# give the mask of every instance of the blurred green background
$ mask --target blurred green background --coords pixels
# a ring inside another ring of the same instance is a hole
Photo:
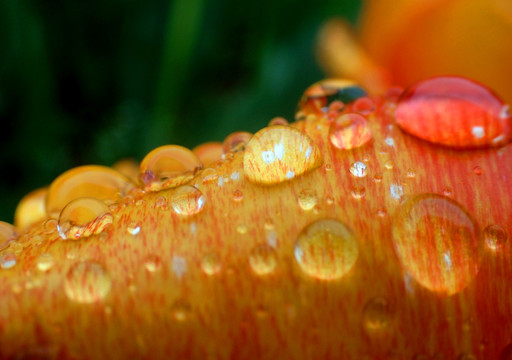
[[[329,17],[342,16],[354,22],[360,9],[360,0],[294,1],[264,0],[249,2],[229,0],[109,0],[69,1],[47,0],[1,0],[0,5],[0,191],[1,195],[0,220],[12,222],[16,205],[23,195],[36,188],[48,185],[54,178],[71,167],[86,164],[110,165],[125,156],[140,160],[150,150],[159,145],[172,143],[193,147],[204,141],[221,141],[231,132],[241,130],[254,132],[266,125],[273,116],[283,116],[291,121],[298,100],[306,87],[324,76],[315,61],[314,52],[315,37],[320,26]]]

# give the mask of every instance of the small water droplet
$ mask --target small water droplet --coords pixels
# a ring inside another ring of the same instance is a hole
[[[510,124],[510,117],[501,117],[504,102],[486,87],[472,80],[466,78],[454,76],[438,76],[417,83],[410,87],[402,94],[395,111],[396,122],[404,131],[421,139],[434,143],[456,148],[468,148],[498,146],[507,143],[510,139],[512,131]]]
[[[247,144],[253,135],[248,132],[239,131],[241,132],[235,132],[226,137],[223,143],[223,153],[226,154],[231,153],[235,153],[240,151],[244,151]]]
[[[192,151],[198,158],[205,168],[210,168],[216,164],[216,163],[222,159],[223,151],[223,147],[222,143],[218,142],[209,142],[196,146]]]
[[[145,200],[143,199],[138,199],[135,204],[139,207],[145,204]]]
[[[243,199],[243,195],[242,191],[241,191],[237,189],[233,193],[233,200],[236,202],[241,202]]]
[[[273,272],[277,264],[277,260],[276,256],[275,251],[272,247],[266,244],[261,244],[254,247],[251,251],[249,257],[249,263],[251,268],[255,274],[260,275],[265,275],[269,274]]]
[[[326,164],[325,166],[325,170],[329,172],[333,170],[333,166],[330,164]]]
[[[201,267],[203,271],[206,275],[214,275],[218,273],[222,270],[222,265],[220,257],[218,253],[216,252],[209,252],[204,255],[201,261]]]
[[[366,192],[364,187],[360,186],[355,186],[351,188],[351,194],[354,199],[359,200],[365,197]]]
[[[127,232],[132,235],[134,236],[138,234],[140,234],[139,233],[141,229],[139,225],[135,222],[130,222],[127,227]]]
[[[373,179],[375,183],[379,183],[381,182],[383,178],[383,174],[379,173],[376,173],[373,178]]]
[[[3,269],[9,269],[15,266],[17,262],[17,257],[15,253],[9,252],[5,251],[7,252],[3,252],[0,256],[0,267]]]
[[[213,168],[207,168],[203,170],[202,175],[202,180],[203,184],[212,182],[217,181],[218,177],[218,175],[217,171]]]
[[[163,210],[168,210],[168,202],[166,198],[162,196],[160,196],[155,200],[155,204],[156,208]]]
[[[350,173],[355,177],[361,178],[366,177],[368,172],[366,163],[359,161],[355,161],[357,162],[352,163],[350,167]]]
[[[53,233],[58,231],[58,221],[55,219],[49,219],[45,221],[43,225],[44,228],[46,233],[49,234]]]
[[[360,147],[368,143],[372,138],[372,133],[371,128],[367,120],[359,114],[346,114],[339,117],[333,122],[331,124],[329,130],[329,139],[331,144],[335,147],[342,150],[348,150]]]
[[[244,172],[248,180],[254,183],[265,185],[270,185],[283,182],[308,172],[320,166],[323,160],[320,151],[314,142],[304,133],[294,127],[276,125],[262,129],[253,136],[247,145],[243,160]]]
[[[377,216],[381,218],[385,217],[386,215],[387,217],[387,210],[385,208],[381,208],[377,210]]]
[[[392,230],[394,247],[401,263],[405,270],[409,273],[422,285],[430,290],[450,295],[458,292],[462,289],[471,281],[478,271],[479,265],[479,244],[478,230],[474,221],[466,211],[458,204],[449,198],[432,194],[423,194],[407,200],[399,209],[394,217]]]
[[[377,331],[382,330],[390,324],[392,316],[392,309],[390,304],[386,298],[380,297],[376,297],[368,302],[365,306],[363,312],[363,325],[367,331]]]
[[[488,225],[483,231],[484,238],[485,242],[489,249],[496,251],[502,248],[508,239],[508,234],[506,230],[502,227],[498,225]]]
[[[386,162],[385,160],[384,166],[386,169],[391,170],[393,169],[394,165],[392,161],[393,160],[387,160]]]
[[[478,176],[482,175],[482,170],[480,166],[475,166],[473,169],[474,174]]]
[[[52,255],[48,253],[43,253],[38,257],[36,265],[37,265],[38,270],[42,272],[46,272],[50,270],[54,265],[55,261]]]
[[[299,205],[302,210],[307,211],[312,210],[316,205],[318,200],[316,194],[313,190],[309,189],[303,189],[299,194],[297,200]]]
[[[206,200],[205,196],[203,195],[201,191],[194,187],[189,185],[183,185],[176,189],[172,194],[170,202],[173,209],[177,214],[182,215],[194,215],[202,211],[204,207]]]
[[[181,299],[174,302],[171,308],[171,314],[174,319],[179,322],[181,322],[185,321],[190,317],[191,313],[191,308],[190,304],[186,301],[182,299]]]
[[[11,251],[17,255],[18,255],[23,252],[24,247],[22,243],[15,240],[9,243],[9,247],[10,251]]]
[[[376,111],[376,106],[373,100],[368,97],[363,97],[356,99],[352,105],[352,111],[353,111],[360,114],[367,115],[372,113]]]
[[[416,171],[413,169],[408,169],[407,172],[407,177],[410,178],[415,178],[416,176]]]
[[[239,234],[246,234],[248,230],[246,225],[245,224],[242,224],[238,225],[236,229]]]
[[[329,205],[333,205],[334,203],[334,197],[330,196],[327,196],[326,199],[326,203]]]
[[[154,273],[160,270],[161,266],[161,259],[157,256],[153,254],[149,254],[145,259],[144,262],[144,266],[148,272],[153,273]]]
[[[113,217],[108,206],[103,202],[94,198],[79,198],[72,201],[63,208],[58,221],[58,229],[60,236],[64,239],[76,240],[98,234],[110,227],[113,222]]]
[[[452,196],[453,192],[453,191],[450,187],[447,187],[443,188],[443,192],[442,190],[443,195],[448,197]]]
[[[147,154],[140,164],[140,175],[142,180],[148,189],[152,191],[158,191],[163,189],[176,187],[190,180],[195,172],[203,167],[202,163],[194,153],[188,149],[184,147],[176,145],[164,145],[153,150]]]
[[[274,117],[269,123],[268,125],[271,126],[278,125],[282,125],[284,126],[289,125],[288,121],[283,117]]]
[[[307,275],[324,280],[333,280],[341,278],[351,270],[358,257],[358,246],[354,234],[342,223],[333,219],[324,219],[312,223],[302,230],[298,237],[294,250],[295,258],[299,266]]]
[[[81,303],[91,303],[99,301],[105,298],[110,291],[112,283],[109,273],[106,270],[103,264],[95,261],[83,261],[73,265],[69,270],[64,281],[64,286],[65,292],[69,299]]]

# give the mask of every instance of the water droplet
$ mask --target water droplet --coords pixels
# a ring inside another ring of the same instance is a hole
[[[395,86],[388,89],[385,94],[385,98],[390,102],[397,102],[401,95],[403,94],[404,90],[403,88],[396,86]]]
[[[381,208],[377,210],[377,216],[381,218],[386,216],[387,214],[387,210],[385,208]]]
[[[325,79],[310,86],[304,93],[299,103],[299,111],[306,115],[312,114],[317,115],[326,114],[333,103],[339,112],[343,110],[344,104],[348,104],[361,97],[366,96],[366,92],[354,82],[343,79]]]
[[[171,313],[173,317],[176,321],[182,322],[187,320],[190,316],[191,311],[191,307],[189,303],[186,301],[182,299],[175,301],[171,308]]]
[[[475,166],[473,169],[474,174],[478,176],[482,175],[482,170],[480,166]]]
[[[9,249],[14,253],[18,255],[23,252],[24,247],[23,244],[17,241],[11,241],[9,244]]]
[[[58,221],[54,219],[49,219],[44,222],[43,226],[47,234],[50,234],[54,232],[58,231]]]
[[[438,76],[419,82],[407,89],[401,97],[395,111],[396,123],[406,132],[427,141],[455,148],[468,148],[498,146],[508,142],[511,136],[510,117],[501,118],[501,113],[504,103],[491,91],[484,86],[474,81],[462,77],[452,76]]]
[[[150,191],[158,191],[162,189],[176,187],[190,180],[195,172],[203,167],[201,162],[193,152],[184,147],[176,145],[166,145],[157,148],[148,153],[142,161],[140,165],[140,174],[141,178]]]
[[[335,147],[342,150],[348,150],[360,147],[370,142],[372,138],[372,130],[367,120],[359,114],[346,114],[339,117],[331,123],[329,130],[329,139],[331,144]]]
[[[325,170],[329,172],[332,171],[333,171],[333,166],[330,164],[326,164],[325,166]]]
[[[272,247],[266,244],[261,244],[254,247],[251,251],[249,257],[249,263],[254,273],[258,275],[266,275],[272,273],[277,265],[277,261],[275,251]]]
[[[209,168],[215,164],[222,159],[223,151],[223,147],[222,143],[218,142],[208,142],[195,147],[192,151],[197,157],[202,164],[203,164],[205,168]]]
[[[18,234],[16,228],[12,225],[8,223],[1,221],[0,222],[0,250],[4,249],[8,247],[11,241],[15,241],[18,238]]]
[[[38,257],[36,265],[37,265],[38,270],[42,272],[46,272],[50,270],[54,265],[55,261],[52,255],[48,253],[43,253]]]
[[[381,182],[383,178],[383,174],[379,173],[377,173],[375,174],[373,179],[375,183],[379,183]]]
[[[0,256],[0,267],[3,269],[9,269],[15,266],[17,262],[17,257],[15,253],[9,252],[5,251],[7,252],[3,252]]]
[[[414,178],[416,177],[416,173],[414,169],[408,169],[407,172],[407,177],[410,178]]]
[[[244,172],[248,180],[254,183],[266,185],[276,184],[286,181],[310,171],[320,166],[323,161],[319,150],[314,142],[304,133],[294,127],[276,125],[262,129],[254,135],[247,145],[243,160]]]
[[[201,267],[203,271],[206,275],[214,275],[220,272],[222,268],[222,265],[220,257],[218,253],[214,252],[209,252],[203,256],[201,263]]]
[[[155,200],[155,204],[156,208],[163,210],[168,210],[168,203],[166,198],[162,196],[160,196]]]
[[[74,240],[87,237],[101,233],[103,231],[113,223],[113,217],[107,205],[103,202],[94,198],[79,198],[72,201],[63,208],[58,221],[58,228],[60,236],[64,239],[70,239]]]
[[[358,247],[356,239],[353,233],[342,223],[333,219],[323,219],[315,222],[306,227],[299,235],[294,250],[294,255],[299,266],[307,275],[324,280],[334,280],[342,277],[349,272],[355,263],[358,257]]]
[[[354,199],[359,200],[363,198],[365,196],[366,192],[364,187],[360,186],[355,186],[351,188],[351,194]]]
[[[81,303],[91,303],[99,301],[106,297],[111,288],[111,279],[103,264],[95,261],[86,261],[76,263],[69,269],[64,282],[64,286],[65,292],[69,299]]]
[[[352,105],[352,111],[353,111],[360,114],[367,115],[372,113],[376,111],[376,106],[374,102],[368,97],[363,97],[356,99]]]
[[[14,218],[14,225],[19,229],[25,229],[32,225],[42,222],[46,217],[46,209],[45,205],[47,190],[47,188],[42,188],[31,192],[23,197],[16,207]],[[0,243],[2,243],[1,239]]]
[[[119,199],[123,195],[135,186],[130,180],[114,170],[103,166],[89,165],[91,166],[82,166],[69,170],[58,177],[53,181],[48,190],[46,202],[46,210],[47,214],[53,217],[57,217],[64,207],[73,200],[84,197],[91,197],[103,201]]]
[[[216,170],[212,168],[207,168],[203,170],[202,175],[202,180],[203,184],[206,183],[208,183],[216,181],[218,178],[218,174]]]
[[[134,236],[138,234],[140,234],[139,233],[141,229],[139,225],[135,222],[132,222],[128,224],[127,228],[127,232],[132,235]]]
[[[245,224],[241,224],[239,225],[238,225],[236,229],[239,234],[246,234],[248,229],[247,230],[247,226]]]
[[[140,207],[141,206],[145,204],[145,200],[143,199],[138,199],[135,204],[135,205]]]
[[[270,219],[266,219],[264,225],[265,230],[270,231],[268,230],[273,230],[275,226],[273,221]]]
[[[398,201],[400,201],[404,195],[404,190],[402,186],[398,184],[391,184],[390,187],[390,194],[392,198]]]
[[[508,234],[506,230],[502,227],[498,225],[488,225],[483,231],[485,242],[489,249],[496,251],[500,249],[505,244],[508,239]]]
[[[392,161],[393,160],[387,160],[386,162],[385,160],[384,166],[386,169],[391,170],[393,169],[394,165]]]
[[[226,154],[231,153],[235,153],[240,151],[244,151],[247,144],[252,137],[252,133],[246,132],[241,131],[230,134],[224,141],[223,144],[223,153]]]
[[[365,163],[360,161],[355,161],[357,162],[352,163],[350,167],[350,173],[355,177],[362,178],[367,176],[367,167]]]
[[[380,297],[376,297],[368,302],[365,306],[363,312],[363,325],[367,331],[377,331],[382,330],[390,324],[392,316],[392,309],[390,304],[386,298]]]
[[[334,197],[331,196],[327,196],[326,198],[326,202],[329,206],[330,205],[334,204]]]
[[[450,187],[447,187],[443,188],[443,192],[442,190],[443,195],[448,197],[452,196],[453,192],[453,191]]]
[[[285,118],[281,117],[274,117],[269,123],[268,125],[271,126],[277,125],[281,125],[285,126],[289,125],[288,121]]]
[[[154,273],[160,270],[161,266],[161,259],[157,256],[153,254],[151,254],[146,257],[144,261],[144,266],[148,272],[153,273]]]
[[[430,290],[450,295],[458,292],[462,289],[471,281],[478,271],[479,259],[478,229],[473,219],[461,206],[451,199],[439,195],[429,194],[423,194],[406,201],[395,214],[392,231],[395,250],[402,265],[419,283]]]
[[[194,187],[189,185],[183,185],[176,189],[173,193],[170,201],[173,209],[177,214],[184,215],[193,215],[198,213],[202,211],[204,207],[206,200],[205,196],[203,195],[201,191]]]
[[[243,195],[242,191],[241,191],[237,189],[233,193],[233,200],[236,202],[241,202],[243,199]]]
[[[299,194],[297,199],[299,205],[302,210],[307,211],[311,210],[316,206],[317,202],[317,198],[316,194],[313,190],[309,189],[303,189]]]

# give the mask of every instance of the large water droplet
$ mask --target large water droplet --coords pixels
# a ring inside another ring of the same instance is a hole
[[[53,181],[48,190],[46,202],[46,210],[47,214],[56,218],[63,208],[73,200],[82,197],[92,197],[102,201],[107,200],[115,200],[119,198],[132,188],[134,188],[134,184],[127,178],[119,173],[107,167],[101,166],[92,165],[78,167],[67,171]]]
[[[175,187],[188,181],[192,178],[195,171],[202,168],[202,164],[196,155],[191,151],[184,147],[176,145],[166,145],[157,148],[148,153],[142,161],[140,165],[140,172],[143,182],[153,191],[157,191],[162,189]]]
[[[372,138],[372,130],[367,120],[359,114],[346,114],[339,117],[331,123],[329,130],[329,139],[332,145],[337,148],[343,150],[348,150],[360,147],[368,143]]]
[[[244,172],[248,180],[254,183],[266,185],[275,184],[286,181],[310,171],[320,166],[323,161],[319,150],[314,142],[304,133],[294,127],[276,125],[262,129],[253,136],[247,145],[243,160]]]
[[[246,132],[241,131],[230,134],[224,141],[223,144],[223,153],[225,154],[237,152],[245,150],[246,145],[252,137],[252,133]]]
[[[184,215],[193,215],[198,213],[202,211],[204,207],[206,200],[205,196],[203,195],[201,191],[194,187],[189,185],[183,185],[178,188],[172,193],[170,201],[171,205],[173,209],[177,214]]]
[[[349,272],[355,263],[358,257],[358,247],[356,239],[351,230],[346,227],[343,223],[333,219],[323,219],[315,222],[306,227],[299,235],[294,250],[295,257],[300,268],[307,274],[313,277],[324,280],[334,280],[342,277]]]
[[[18,234],[15,227],[12,225],[8,223],[1,221],[0,222],[0,250],[4,249],[8,247],[10,242],[14,241],[18,238]]]
[[[426,141],[455,148],[471,148],[503,145],[510,140],[512,130],[510,116],[502,116],[503,101],[487,88],[479,83],[462,77],[450,76],[442,76],[428,79],[414,85],[407,89],[401,97],[395,112],[396,122],[403,130]]]
[[[31,192],[22,198],[22,199],[18,204],[15,211],[14,220],[15,226],[19,229],[23,229],[27,228],[31,225],[41,222],[46,218],[46,209],[45,204],[47,192],[47,188],[42,188]]]
[[[88,237],[102,232],[113,223],[113,217],[108,206],[100,200],[93,198],[79,198],[72,201],[63,208],[59,218],[58,225],[59,233],[62,238],[74,240],[84,237]]]
[[[69,269],[64,282],[64,290],[69,299],[81,303],[91,303],[99,301],[107,296],[111,288],[111,280],[110,276],[103,265],[101,263],[94,261],[85,261],[76,263]]]
[[[395,214],[392,231],[395,249],[404,269],[409,273],[421,284],[430,290],[450,295],[458,292],[468,285],[478,271],[479,259],[478,229],[473,219],[461,206],[451,199],[442,196],[431,194],[423,194],[407,200]]]
[[[302,210],[307,211],[312,210],[316,205],[318,201],[316,194],[313,190],[309,189],[304,189],[299,193],[298,198],[297,200],[299,205]]]
[[[508,238],[508,234],[506,230],[502,227],[498,225],[488,225],[483,231],[484,238],[485,242],[489,249],[496,251],[502,248],[506,242]]]
[[[251,251],[249,257],[249,263],[254,273],[258,275],[265,275],[269,274],[274,271],[276,266],[277,262],[275,251],[272,247],[266,244],[261,244],[254,247]]]
[[[368,302],[365,306],[363,312],[363,325],[367,331],[378,331],[383,329],[387,327],[391,321],[392,313],[391,305],[386,298],[380,297],[376,297]]]

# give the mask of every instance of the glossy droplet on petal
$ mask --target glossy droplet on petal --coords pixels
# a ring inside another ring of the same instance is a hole
[[[372,130],[367,120],[359,114],[346,114],[339,117],[331,123],[329,130],[329,139],[331,144],[335,147],[341,150],[348,150],[360,147],[368,143],[372,138]]]
[[[348,104],[361,97],[366,96],[366,92],[354,82],[350,80],[333,78],[323,80],[312,85],[306,89],[299,103],[298,111],[306,115],[312,114],[319,115],[327,113],[331,104],[335,102],[343,104]]]
[[[333,219],[323,219],[315,222],[306,227],[299,235],[294,250],[295,258],[299,266],[307,275],[324,280],[335,280],[341,278],[351,270],[355,263],[358,257],[358,245],[355,237],[351,230],[346,227],[343,223]]]
[[[376,331],[381,330],[387,327],[391,321],[392,315],[392,311],[391,306],[387,299],[380,297],[376,297],[368,302],[365,306],[363,312],[363,325],[367,331]]]
[[[183,185],[178,188],[172,193],[170,201],[172,207],[175,212],[180,215],[193,215],[198,213],[202,211],[204,207],[206,200],[205,196],[203,195],[201,191],[194,187],[189,185]]]
[[[323,160],[319,150],[315,143],[304,133],[294,127],[276,125],[262,129],[254,135],[247,145],[243,160],[244,172],[248,180],[254,183],[265,185],[270,185],[279,183],[290,180],[297,176],[304,174],[320,166]]]
[[[111,278],[109,274],[102,263],[94,261],[85,261],[74,264],[69,270],[64,281],[64,289],[68,298],[79,303],[93,303],[104,299],[110,291],[112,283]]]
[[[503,247],[506,242],[508,238],[508,234],[506,230],[502,227],[498,225],[489,225],[483,230],[483,234],[485,242],[489,249],[496,251]]]
[[[372,113],[376,110],[376,106],[373,100],[368,97],[361,97],[354,101],[352,105],[352,111],[360,114],[367,115]]]
[[[283,117],[274,117],[269,123],[268,125],[270,126],[277,125],[281,125],[285,126],[289,125],[288,121]]]
[[[218,142],[209,142],[196,146],[192,151],[198,158],[205,168],[209,168],[222,159],[223,151],[223,147],[222,143]]]
[[[9,269],[13,267],[17,264],[17,257],[15,253],[6,251],[0,255],[0,267],[3,269]]]
[[[365,163],[360,161],[359,161],[352,163],[350,167],[350,173],[355,177],[361,178],[366,177],[368,170],[367,172],[367,167]]]
[[[307,211],[312,210],[316,205],[318,201],[316,194],[313,190],[309,189],[303,189],[299,194],[297,200],[299,205],[302,210]]]
[[[511,119],[509,115],[504,115],[502,110],[505,104],[499,97],[483,85],[469,79],[453,76],[441,76],[428,79],[418,83],[407,89],[401,97],[395,111],[396,122],[406,132],[427,141],[455,148],[476,148],[502,145],[510,141],[511,133]]]
[[[480,251],[479,244],[479,232],[476,224],[469,214],[457,203],[449,198],[433,194],[423,194],[407,200],[395,214],[392,231],[394,247],[400,261],[405,271],[409,273],[422,285],[432,291],[444,293],[450,295],[458,292],[468,285],[478,272]]]
[[[222,268],[222,263],[219,254],[216,252],[209,252],[204,255],[201,261],[201,267],[203,271],[206,275],[212,275],[216,274],[220,272]]]
[[[239,131],[241,132],[236,132],[231,134],[227,136],[223,143],[223,153],[225,154],[232,153],[245,150],[245,145],[249,142],[253,135],[248,132]]]
[[[46,201],[46,211],[49,216],[56,217],[67,204],[73,200],[82,197],[92,197],[104,201],[109,200],[114,201],[119,198],[135,186],[129,179],[112,169],[104,166],[91,165],[89,166],[81,166],[67,171],[53,181],[48,190]]]
[[[180,299],[176,301],[172,304],[171,310],[171,314],[173,318],[177,321],[181,322],[185,321],[190,317],[191,313],[191,307],[187,300]]]
[[[142,161],[140,165],[140,175],[142,180],[150,190],[157,191],[162,189],[175,187],[188,181],[192,178],[195,171],[202,168],[202,163],[194,153],[188,149],[184,147],[176,145],[166,145],[157,148],[148,153]]]
[[[55,261],[52,255],[48,253],[43,253],[38,257],[37,262],[37,266],[38,270],[42,272],[46,272],[50,270],[54,265]]]
[[[39,223],[46,219],[46,208],[45,204],[46,200],[47,188],[42,188],[31,192],[23,197],[16,207],[14,218],[14,224],[19,229],[25,229],[34,224]]]
[[[249,257],[249,263],[252,270],[255,274],[260,275],[266,275],[272,273],[277,265],[277,261],[275,251],[272,247],[266,244],[261,244],[254,247],[251,251]]]
[[[16,228],[12,225],[8,223],[1,221],[0,222],[0,250],[2,250],[8,247],[10,242],[14,241],[18,238],[18,234]]]
[[[79,198],[72,201],[64,207],[59,217],[58,224],[58,229],[61,237],[65,239],[76,240],[80,238],[84,238],[101,233],[103,231],[113,223],[113,217],[108,206],[103,202],[94,198]]]
[[[135,236],[139,234],[141,229],[137,222],[130,222],[127,227],[127,232],[132,235]]]
[[[158,256],[152,254],[147,256],[144,260],[144,266],[148,272],[153,273],[154,273],[160,270],[162,261],[161,260]]]

